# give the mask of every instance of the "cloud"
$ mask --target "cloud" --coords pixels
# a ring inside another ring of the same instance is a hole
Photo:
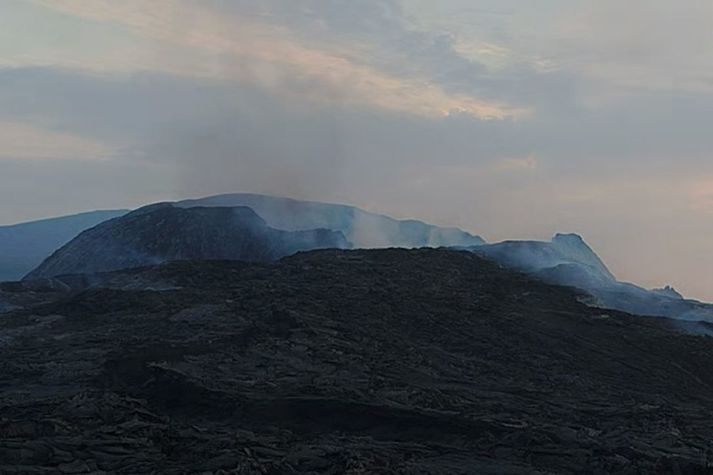
[[[52,131],[29,124],[17,122],[6,122],[0,122],[0,160],[99,160],[109,158],[115,150],[100,142],[71,134]]]
[[[435,118],[460,112],[484,119],[499,119],[525,116],[528,111],[492,100],[481,99],[472,94],[448,92],[436,82],[394,75],[363,63],[354,58],[356,52],[343,47],[331,49],[308,47],[295,40],[288,30],[280,26],[235,16],[228,18],[197,4],[175,0],[160,0],[149,2],[134,0],[119,2],[104,0],[35,0],[42,6],[87,20],[120,24],[137,36],[173,46],[174,51],[152,66],[139,61],[138,68],[149,67],[160,72],[218,79],[234,79],[264,86],[278,93],[310,99],[316,102],[349,106],[368,106],[391,111]],[[111,53],[96,65],[92,62],[82,66],[102,70],[126,67],[126,60],[113,63]]]
[[[624,2],[613,0],[603,0],[570,6],[556,15],[552,30],[557,33],[549,42],[546,47],[562,66],[579,72],[591,80],[604,83],[616,88],[657,91],[668,90],[672,91],[713,92],[713,66],[710,61],[711,47],[713,36],[710,20],[713,16],[713,3],[701,0],[688,0],[684,2],[673,2],[666,0],[632,0]]]
[[[702,212],[713,215],[713,179],[706,179],[708,180],[696,181],[689,188],[689,194],[691,201],[691,206],[693,210]]]
[[[504,172],[522,172],[535,170],[538,166],[538,160],[532,155],[522,158],[505,158],[498,161],[493,168],[495,171]]]

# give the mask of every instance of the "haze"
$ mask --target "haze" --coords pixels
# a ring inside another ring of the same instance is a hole
[[[399,217],[415,217],[438,224],[459,226],[492,241],[510,238],[548,238],[557,231],[582,233],[619,278],[651,287],[672,284],[687,296],[713,301],[713,136],[709,128],[713,107],[713,2],[699,0],[574,1],[570,0],[262,0],[4,0],[0,5],[0,223],[4,224],[93,209],[130,207],[156,201],[239,191],[348,203]]]

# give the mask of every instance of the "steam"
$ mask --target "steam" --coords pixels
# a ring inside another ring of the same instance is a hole
[[[398,220],[385,216],[364,211],[350,206],[301,201],[285,198],[251,194],[230,194],[198,200],[188,200],[177,204],[182,207],[203,206],[246,206],[252,209],[271,226],[278,229],[293,231],[300,231],[323,228],[342,232],[348,241],[356,248],[414,247],[469,246],[484,244],[482,239],[455,228],[441,228],[413,220]]]

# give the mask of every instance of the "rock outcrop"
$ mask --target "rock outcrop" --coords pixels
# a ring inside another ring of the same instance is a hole
[[[230,259],[248,261],[272,261],[299,251],[324,248],[347,248],[351,245],[340,232],[323,229],[296,231],[283,231],[269,227],[252,209],[244,207],[230,208],[225,207],[184,209],[168,204],[158,204],[142,208],[127,215],[103,223],[83,233],[49,257],[36,269],[27,275],[25,280],[53,277],[64,274],[86,274],[153,265],[172,260],[213,260]]]

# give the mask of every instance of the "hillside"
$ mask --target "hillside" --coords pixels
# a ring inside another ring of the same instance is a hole
[[[480,245],[485,242],[479,237],[456,228],[435,226],[416,220],[398,220],[382,215],[368,212],[352,206],[298,200],[272,196],[242,193],[238,193],[177,202],[174,206],[183,208],[208,207],[250,207],[272,228],[289,231],[308,231],[316,229],[325,229],[341,232],[354,247],[369,248],[380,247],[469,246]],[[105,221],[127,214],[127,210],[99,211],[7,226],[0,226],[0,282],[20,279],[36,268],[56,251],[83,232]]]
[[[671,288],[649,290],[633,284],[618,281],[599,257],[580,236],[573,234],[556,234],[551,241],[506,241],[499,243],[467,247],[466,249],[493,260],[509,268],[525,272],[551,283],[577,288],[588,293],[591,298],[587,300],[592,304],[604,308],[609,308],[640,315],[667,317],[683,320],[713,322],[713,305],[687,299]]]
[[[74,292],[44,295],[35,308],[30,303],[0,318],[0,473],[82,473],[99,470],[114,473],[386,473],[470,473],[487,474],[584,473],[710,473],[713,441],[713,339],[683,333],[671,320],[646,318],[586,307],[572,290],[543,283],[462,251],[396,249],[368,251],[327,250],[301,253],[272,264],[236,262],[182,262],[74,279]],[[5,287],[5,293],[23,294],[26,283]]]
[[[284,231],[271,228],[250,208],[179,208],[169,204],[159,204],[142,208],[127,215],[103,223],[84,232],[50,256],[36,269],[27,275],[26,280],[50,277],[66,274],[102,272],[158,264],[165,261],[185,259],[207,260],[212,259],[228,259],[248,261],[272,261],[299,251],[321,248],[346,248],[350,245],[341,233],[323,229],[296,231]]]
[[[111,211],[97,211],[6,226],[0,226],[0,281],[19,280],[38,265],[53,252],[68,242],[82,232],[104,221],[126,214],[128,210],[113,210]]]

